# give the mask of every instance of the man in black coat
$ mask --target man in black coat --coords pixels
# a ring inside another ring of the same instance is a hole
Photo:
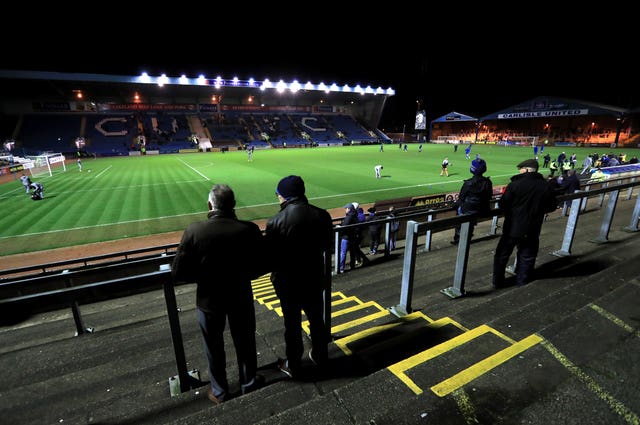
[[[538,168],[538,162],[532,158],[518,164],[519,174],[513,176],[499,202],[499,206],[504,214],[504,220],[503,231],[494,255],[493,274],[493,284],[495,288],[503,287],[505,282],[505,270],[513,249],[517,247],[516,264],[516,284],[520,286],[526,284],[531,281],[539,246],[539,237],[545,214],[555,210],[557,201],[552,189],[543,176],[537,172]]]
[[[580,190],[580,180],[576,173],[575,169],[570,169],[563,174],[561,183],[559,184],[563,194],[573,194],[575,191]],[[565,201],[565,207],[570,207],[572,201]]]
[[[493,193],[493,188],[491,180],[483,175],[488,168],[485,160],[478,158],[471,162],[470,171],[473,177],[464,181],[455,204],[458,215],[467,214],[475,216],[487,216],[490,211],[490,203]],[[461,225],[456,225],[454,237],[451,243],[455,245],[459,243]],[[470,232],[473,233],[474,220],[471,224]]]
[[[172,265],[172,278],[178,282],[197,282],[196,301],[196,312],[203,338],[205,354],[208,362],[210,380],[209,399],[216,404],[223,402],[228,396],[229,387],[226,374],[226,359],[223,335],[227,319],[235,348],[242,394],[258,389],[264,381],[262,377],[256,374],[257,358],[255,335],[256,326],[254,304],[251,281],[264,273],[261,260],[264,256],[264,239],[258,224],[237,219],[234,211],[235,205],[235,194],[228,185],[216,184],[209,193],[208,203],[209,211],[207,220],[190,224],[183,234]]]
[[[327,362],[330,332],[324,321],[325,298],[330,297],[330,265],[333,240],[333,227],[331,215],[325,210],[310,204],[305,195],[305,186],[302,177],[291,175],[280,180],[275,191],[280,204],[280,211],[268,220],[266,226],[266,234],[267,251],[271,258],[271,280],[281,305],[285,330],[284,334],[286,357],[278,360],[278,368],[291,379],[300,371],[304,349],[302,334],[302,311],[304,310],[309,326],[312,347],[308,355],[311,362],[321,366]]]

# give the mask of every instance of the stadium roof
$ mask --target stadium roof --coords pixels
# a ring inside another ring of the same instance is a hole
[[[318,83],[293,81],[245,80],[234,78],[228,79],[218,76],[210,78],[201,75],[195,78],[185,76],[173,77],[164,75],[154,76],[144,74],[137,76],[122,76],[102,74],[68,73],[33,71],[0,70],[0,82],[5,96],[11,95],[21,97],[32,95],[65,97],[84,89],[90,95],[103,97],[125,97],[121,100],[130,100],[133,91],[151,96],[158,96],[162,94],[168,98],[185,96],[198,97],[205,95],[208,99],[213,91],[232,90],[236,93],[263,91],[271,91],[280,95],[288,93],[294,95],[299,92],[309,95],[325,96],[329,94],[339,94],[352,97],[372,95],[394,96],[395,92],[392,88],[388,88],[331,83]]]
[[[441,122],[466,121],[478,121],[478,118],[472,117],[468,115],[463,114],[453,111],[449,113],[435,119],[430,122],[434,123]]]
[[[331,83],[289,82],[282,81],[225,79],[221,77],[192,77],[151,76],[144,74],[136,76],[124,76],[101,74],[67,73],[21,70],[0,70],[0,86],[4,113],[11,113],[9,105],[20,102],[24,104],[35,103],[84,101],[97,104],[102,103],[200,104],[286,106],[315,106],[349,114],[361,119],[372,127],[377,127],[387,98],[395,95],[395,90],[388,88]]]
[[[607,115],[621,117],[630,111],[628,109],[580,100],[552,97],[540,96],[480,118],[480,121],[510,119],[520,119],[543,118],[595,115]]]

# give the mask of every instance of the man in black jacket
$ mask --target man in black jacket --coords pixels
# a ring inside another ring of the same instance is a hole
[[[493,274],[493,287],[498,288],[504,286],[505,274],[505,269],[514,248],[517,247],[516,266],[516,282],[518,286],[524,285],[531,281],[539,246],[539,237],[545,214],[555,210],[557,201],[551,187],[542,175],[538,173],[538,162],[532,158],[518,164],[519,174],[513,176],[499,202],[499,206],[504,214],[504,220],[503,231],[494,255]]]
[[[290,175],[280,180],[275,191],[280,204],[280,211],[268,220],[266,226],[267,251],[271,257],[271,280],[281,304],[285,330],[284,334],[286,358],[278,360],[278,368],[292,379],[300,370],[304,349],[302,334],[302,309],[308,319],[312,346],[308,358],[314,363],[321,366],[327,362],[330,332],[324,321],[325,298],[330,296],[329,265],[333,240],[333,231],[332,218],[327,211],[310,204],[305,195],[305,184],[300,176]]]
[[[455,204],[458,215],[467,214],[475,216],[487,216],[490,211],[490,203],[493,193],[492,181],[487,177],[483,176],[487,169],[486,163],[482,158],[478,158],[472,161],[470,168],[473,177],[464,181]],[[456,225],[454,237],[451,243],[455,245],[459,243],[461,225]],[[475,221],[471,223],[470,232],[472,234]]]
[[[209,194],[208,203],[209,211],[207,220],[190,224],[184,232],[172,265],[172,276],[175,282],[197,282],[196,303],[196,313],[203,337],[205,354],[207,358],[211,383],[208,392],[209,399],[217,405],[228,397],[229,388],[226,373],[226,359],[223,335],[227,319],[235,348],[242,394],[255,390],[264,382],[263,377],[256,375],[257,357],[255,334],[256,326],[254,305],[251,281],[264,273],[261,259],[264,255],[264,239],[257,223],[238,220],[234,212],[235,204],[234,192],[227,184],[215,184]]]

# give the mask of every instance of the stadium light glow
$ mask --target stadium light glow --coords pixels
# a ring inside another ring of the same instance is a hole
[[[162,87],[170,81],[166,75],[167,74],[162,74],[161,76],[157,78],[157,82],[158,86]]]
[[[300,83],[296,80],[294,80],[290,85],[289,87],[291,91],[291,92],[296,93],[301,89],[301,87]]]
[[[341,86],[334,82],[329,85],[322,82],[316,85],[309,80],[303,85],[296,80],[289,83],[282,80],[275,84],[266,77],[263,81],[255,80],[253,77],[248,80],[242,80],[237,77],[227,80],[219,76],[213,79],[207,79],[207,77],[201,74],[195,79],[190,79],[184,74],[177,78],[171,78],[164,74],[154,78],[144,72],[138,77],[134,77],[136,82],[148,84],[155,83],[161,86],[168,84],[213,86],[218,89],[225,87],[251,87],[263,90],[275,88],[280,93],[290,90],[293,94],[303,89],[309,91],[338,92],[380,95],[387,95],[391,96],[395,95],[395,90],[390,87],[386,89],[379,87],[374,90],[370,85],[363,89],[359,84],[352,88],[348,83]]]

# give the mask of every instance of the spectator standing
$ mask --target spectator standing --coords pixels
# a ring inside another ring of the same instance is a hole
[[[369,207],[368,212],[367,221],[371,223],[368,228],[369,229],[370,245],[370,250],[369,254],[377,254],[378,249],[380,242],[381,227],[381,223],[377,220],[376,211],[376,207]]]
[[[584,159],[582,163],[583,168],[580,174],[584,174],[590,171],[590,170],[593,165],[593,160],[591,156],[589,155],[587,155]]]
[[[557,160],[558,167],[561,171],[566,159],[566,154],[564,151],[560,154],[558,155]]]
[[[445,175],[448,177],[449,175],[448,170],[449,162],[448,157],[445,157],[442,162],[440,176]]]
[[[240,385],[242,394],[255,390],[264,384],[263,377],[256,374],[257,360],[255,335],[256,325],[251,280],[264,273],[261,260],[264,256],[264,239],[258,226],[252,222],[238,220],[235,214],[235,194],[227,184],[215,184],[209,194],[207,220],[190,224],[184,232],[172,265],[172,278],[178,282],[193,282],[197,283],[196,298],[196,313],[204,344],[204,352],[208,362],[210,385],[207,392],[209,400],[218,405],[229,397],[229,388],[226,371],[226,356],[223,336],[226,323],[228,321],[237,359]]]
[[[400,228],[400,220],[394,220],[390,222],[389,233],[389,251],[395,250],[397,245],[397,234]],[[388,217],[391,218],[395,217],[395,210],[394,206],[390,206],[388,212]]]
[[[25,188],[26,192],[26,194],[29,194],[30,192],[32,182],[29,176],[22,174],[20,178],[21,182]]]
[[[490,212],[490,201],[493,195],[493,188],[491,180],[483,175],[487,170],[487,163],[482,159],[479,158],[472,161],[470,168],[472,177],[464,181],[455,204],[458,215],[467,214],[475,216],[488,216]],[[451,244],[459,244],[461,225],[456,225],[454,237]],[[472,234],[475,220],[471,222],[470,231]]]
[[[580,180],[576,174],[575,169],[570,169],[564,173],[560,186],[563,194],[573,194],[576,190],[580,190]],[[572,201],[565,201],[564,206],[569,207]]]
[[[333,227],[331,215],[325,210],[310,204],[305,194],[305,185],[301,176],[291,175],[280,180],[275,190],[280,204],[280,211],[268,220],[265,231],[267,250],[271,255],[271,281],[280,300],[284,322],[284,333],[286,357],[278,360],[278,368],[291,379],[300,371],[304,349],[302,334],[302,312],[303,310],[309,323],[312,346],[308,356],[313,363],[321,366],[326,365],[330,332],[324,321],[324,299],[330,297],[328,280],[330,267],[326,262],[330,261],[333,238]]]
[[[361,245],[363,240],[362,230],[358,229],[356,233],[357,239],[355,243],[356,259],[356,268],[366,263],[369,261],[364,253],[361,249]],[[367,218],[362,207],[360,207],[358,203],[353,203],[357,213],[359,223],[365,223]]]
[[[339,273],[344,273],[346,266],[346,259],[347,253],[349,253],[350,259],[350,269],[352,270],[356,268],[356,262],[359,257],[358,253],[359,249],[356,244],[359,239],[357,229],[353,228],[341,233],[340,251],[339,258]],[[347,226],[357,224],[359,224],[357,212],[352,203],[344,205],[345,211],[345,216],[342,221],[341,226]]]
[[[521,286],[526,284],[532,280],[535,263],[539,247],[539,237],[543,221],[546,214],[555,210],[557,201],[551,187],[542,175],[538,173],[538,162],[533,159],[528,159],[518,164],[519,174],[513,176],[499,202],[499,206],[504,214],[504,220],[503,231],[495,251],[493,269],[493,288],[499,288],[504,286],[506,266],[513,251],[517,246],[516,265],[516,285]]]

